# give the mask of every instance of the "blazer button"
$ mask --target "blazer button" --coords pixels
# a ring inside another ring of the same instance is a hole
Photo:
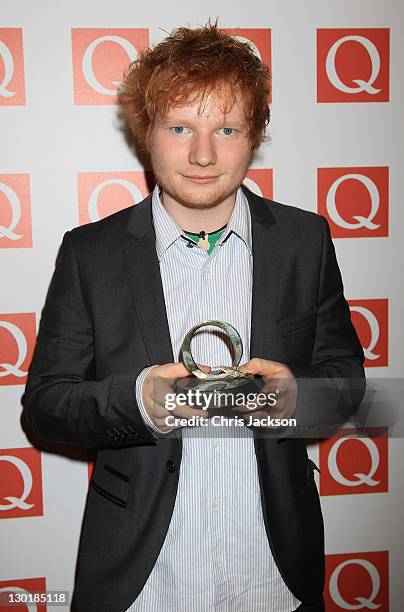
[[[174,462],[170,460],[166,462],[167,471],[170,473],[174,473],[176,470],[176,466]]]

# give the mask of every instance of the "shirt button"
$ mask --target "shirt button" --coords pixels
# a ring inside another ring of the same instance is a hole
[[[176,470],[176,466],[174,462],[170,460],[171,461],[167,461],[166,465],[168,473],[174,473]]]
[[[216,448],[214,449],[218,448],[219,444],[218,440],[215,439],[212,444],[213,448]]]
[[[219,509],[221,505],[221,502],[219,498],[215,498],[214,503],[213,501],[213,506],[215,509]]]
[[[210,272],[210,266],[206,265],[203,267],[203,271],[205,274],[209,274]]]

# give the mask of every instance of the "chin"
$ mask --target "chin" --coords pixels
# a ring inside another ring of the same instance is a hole
[[[163,190],[167,192],[175,201],[188,208],[203,210],[204,209],[210,209],[219,205],[236,191],[239,185],[238,182],[237,184],[228,186],[223,186],[208,189],[204,186],[196,186],[192,189],[176,188],[172,185],[168,186],[162,186]]]
[[[213,208],[219,205],[223,202],[225,198],[229,196],[230,194],[223,196],[221,194],[217,194],[210,197],[205,197],[201,195],[191,194],[175,194],[173,196],[177,202],[188,208],[199,209],[208,209]]]

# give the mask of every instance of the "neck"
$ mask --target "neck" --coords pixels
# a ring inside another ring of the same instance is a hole
[[[175,200],[164,191],[162,193],[161,200],[164,207],[180,228],[185,229],[190,232],[199,232],[202,230],[208,233],[216,230],[226,225],[230,217],[234,207],[236,193],[234,192],[224,200],[211,208],[193,208],[190,206],[185,206]]]

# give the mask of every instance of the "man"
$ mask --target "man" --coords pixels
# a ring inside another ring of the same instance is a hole
[[[166,408],[163,396],[171,381],[190,374],[179,360],[183,338],[193,325],[212,319],[228,322],[240,332],[244,347],[242,372],[263,376],[268,387],[276,381],[282,392],[274,413],[285,418],[295,415],[305,424],[337,407],[346,416],[356,408],[363,394],[363,353],[351,323],[328,227],[323,217],[261,198],[240,186],[268,121],[268,71],[248,46],[210,26],[197,29],[180,28],[153,49],[145,50],[129,69],[121,94],[123,112],[139,145],[148,153],[157,183],[152,195],[136,205],[96,223],[66,232],[46,301],[24,401],[25,412],[34,430],[46,439],[99,448],[84,518],[75,589],[75,605],[78,612],[199,611],[323,611],[324,551],[322,515],[312,469],[303,440],[281,430],[275,438],[270,426],[223,427],[219,434],[213,426],[173,428],[169,415],[189,419],[202,413],[197,408],[176,403],[173,411]],[[210,366],[232,362],[224,338],[209,328],[193,339],[192,350],[198,363]],[[269,408],[254,410],[260,418],[269,415]],[[325,385],[309,385],[311,379],[325,380]],[[248,417],[248,409],[238,406],[237,413]]]

